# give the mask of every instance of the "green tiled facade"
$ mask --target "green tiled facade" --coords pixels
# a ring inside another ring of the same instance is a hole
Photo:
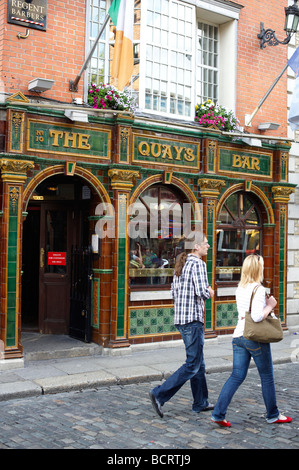
[[[176,328],[173,323],[174,313],[174,307],[151,307],[147,308],[146,307],[142,308],[130,308],[130,329],[129,333],[130,337],[151,335],[173,333],[177,332]]]
[[[216,327],[219,328],[231,328],[236,326],[238,319],[238,314],[237,310],[236,303],[232,303],[225,302],[221,303],[217,303],[216,306]]]
[[[125,297],[126,291],[126,287],[125,283],[126,279],[126,230],[127,204],[127,199],[125,194],[119,194],[118,197],[118,294],[117,317],[117,336],[121,337],[125,335],[125,317],[126,313],[125,309],[126,301]]]
[[[18,218],[19,188],[11,186],[9,192],[10,199],[9,200],[9,216],[8,239],[8,261],[7,284],[7,329],[6,346],[15,346],[16,340],[16,317],[17,295],[17,250],[18,228]]]

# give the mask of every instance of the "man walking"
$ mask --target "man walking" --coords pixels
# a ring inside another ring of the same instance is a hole
[[[150,396],[154,409],[161,418],[163,417],[162,407],[184,384],[188,379],[190,381],[193,398],[192,411],[197,412],[211,410],[215,407],[208,402],[208,392],[205,374],[205,365],[203,352],[204,340],[204,301],[214,296],[214,290],[208,284],[206,264],[201,258],[207,254],[209,247],[206,237],[200,232],[195,232],[194,242],[192,244],[192,249],[190,255],[184,252],[179,255],[176,262],[172,288],[175,309],[174,322],[183,339],[186,352],[186,362],[161,385],[156,387],[150,391]]]

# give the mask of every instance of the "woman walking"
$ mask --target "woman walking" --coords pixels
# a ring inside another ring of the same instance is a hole
[[[256,288],[252,303],[251,313],[252,319],[256,322],[260,322],[270,314],[277,303],[273,295],[267,300],[265,288],[261,284],[263,277],[264,265],[262,256],[257,255],[250,255],[245,258],[243,263],[240,283],[236,292],[236,298],[238,314],[238,322],[233,335],[233,370],[231,375],[223,387],[220,394],[216,405],[212,414],[212,421],[223,427],[230,427],[231,425],[225,418],[228,407],[235,393],[246,377],[251,357],[253,358],[259,373],[261,381],[263,397],[267,412],[266,419],[268,423],[287,423],[292,421],[292,418],[281,415],[277,409],[271,351],[269,343],[261,343],[249,340],[243,337],[243,333],[245,324],[245,312],[249,310],[250,299],[254,288]]]

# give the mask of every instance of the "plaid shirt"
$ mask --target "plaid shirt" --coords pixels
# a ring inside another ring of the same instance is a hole
[[[196,321],[204,322],[204,301],[210,298],[210,293],[208,289],[209,283],[208,284],[206,265],[202,260],[193,254],[188,254],[181,276],[174,276],[171,288],[172,296],[174,300],[175,311],[174,318],[174,324],[184,324]]]

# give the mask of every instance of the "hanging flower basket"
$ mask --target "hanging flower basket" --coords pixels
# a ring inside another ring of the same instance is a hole
[[[195,108],[195,120],[201,127],[205,127],[219,130],[228,131],[232,132],[238,130],[239,126],[239,121],[234,115],[232,111],[227,109],[223,106],[216,104],[210,99],[200,104],[197,104]]]
[[[99,85],[93,84],[89,85],[88,92],[88,102],[93,108],[98,109],[108,109],[122,111],[127,111],[133,114],[135,113],[137,107],[135,101],[135,99],[130,91],[125,91],[121,92],[112,85],[101,83]]]

